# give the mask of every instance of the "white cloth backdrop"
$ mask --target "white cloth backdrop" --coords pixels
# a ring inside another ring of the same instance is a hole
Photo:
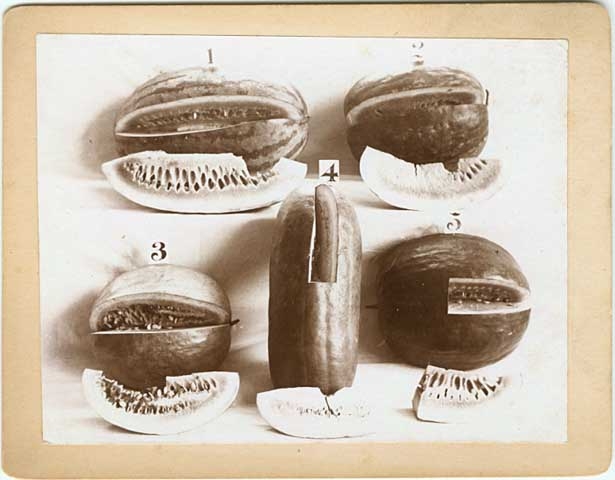
[[[218,67],[229,74],[292,82],[304,95],[310,111],[310,139],[299,159],[308,163],[311,178],[318,172],[318,159],[340,159],[343,182],[337,187],[354,202],[362,228],[364,252],[362,306],[374,303],[373,255],[399,239],[442,229],[444,218],[392,209],[378,200],[358,177],[358,167],[345,142],[343,107],[344,94],[362,75],[398,71],[409,67],[411,39],[246,38],[240,37],[62,35],[38,35],[38,134],[41,308],[44,426],[44,440],[57,443],[150,442],[162,439],[123,432],[98,419],[85,402],[79,385],[82,368],[95,366],[88,341],[88,312],[99,290],[119,272],[150,263],[151,243],[162,240],[167,246],[167,261],[198,269],[213,275],[229,293],[234,317],[242,320],[234,330],[232,351],[221,368],[240,371],[242,388],[235,406],[213,423],[194,432],[162,440],[194,442],[301,441],[272,432],[258,415],[254,403],[256,392],[271,388],[267,364],[268,258],[277,206],[256,212],[227,215],[182,215],[157,212],[136,206],[112,191],[100,171],[100,164],[117,156],[112,135],[115,109],[133,89],[159,72],[207,63],[207,50],[212,47]],[[502,158],[511,173],[503,190],[485,204],[463,214],[463,231],[497,241],[516,257],[530,281],[534,302],[530,326],[519,348],[491,371],[523,371],[525,384],[522,395],[501,422],[464,426],[418,423],[410,410],[410,398],[422,370],[398,363],[383,342],[378,327],[376,310],[362,309],[360,364],[356,384],[381,405],[381,432],[356,441],[395,440],[427,440],[566,441],[566,41],[437,40],[426,39],[423,47],[426,63],[459,67],[473,73],[490,92],[490,136],[482,156]]]

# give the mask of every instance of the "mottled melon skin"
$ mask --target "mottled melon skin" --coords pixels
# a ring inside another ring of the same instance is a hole
[[[150,150],[160,150],[170,153],[232,153],[243,158],[250,171],[254,172],[272,167],[281,157],[291,159],[297,157],[307,142],[307,119],[300,122],[289,120],[281,119],[259,122],[253,122],[227,127],[222,129],[190,133],[172,136],[136,137],[127,137],[117,136],[116,140],[119,152],[123,155]]]
[[[311,234],[314,218],[314,196],[296,191],[285,200],[279,212],[270,261],[269,326],[268,346],[270,375],[275,388],[305,387],[317,387],[327,394],[352,385],[357,367],[360,307],[361,256],[361,237],[356,215],[350,203],[338,195],[339,235],[338,276],[336,283],[308,283],[308,272]]]
[[[201,68],[192,68],[160,74],[139,87],[125,100],[116,117],[115,137],[119,154],[124,155],[147,150],[163,150],[169,153],[231,153],[243,157],[251,172],[270,168],[282,157],[292,159],[299,154],[307,142],[308,130],[308,113],[306,104],[300,93],[292,86],[277,85],[271,82],[247,79],[231,80],[222,75],[212,66]],[[161,108],[166,112],[153,119],[153,126],[137,128],[140,118],[153,108]],[[248,104],[257,109],[258,114],[250,114],[243,105],[224,102],[229,99],[242,97],[255,100]],[[219,128],[203,129],[196,125],[203,117],[214,124],[219,124]],[[208,104],[210,100],[223,102],[212,107]],[[193,105],[175,105],[184,101],[193,101]],[[219,112],[218,117],[207,114],[212,109]]]
[[[514,258],[502,247],[481,237],[459,234],[436,234],[400,243],[381,258],[378,286],[379,321],[387,344],[404,361],[412,365],[425,367],[429,364],[461,370],[475,369],[496,362],[511,353],[521,341],[529,323],[530,309],[524,311],[475,315],[448,315],[448,278],[491,278],[508,280],[522,289],[529,290],[528,282]]]
[[[163,386],[167,376],[176,376],[216,370],[222,363],[229,352],[231,341],[231,325],[227,325],[159,331],[138,332],[124,331],[117,333],[93,334],[95,356],[106,376],[110,377],[131,388],[142,389],[153,386]]]
[[[452,161],[457,159],[478,156],[486,144],[489,127],[488,112],[483,89],[480,83],[468,73],[457,69],[417,67],[412,71],[367,82],[358,82],[346,95],[344,108],[347,119],[347,142],[357,161],[367,146],[389,153],[400,159],[417,164]],[[413,94],[406,97],[396,97],[366,107],[357,113],[356,107],[384,96],[396,94]]]
[[[174,71],[160,73],[135,89],[133,93],[125,102],[117,115],[121,116],[140,108],[177,100],[199,97],[218,96],[241,95],[272,98],[293,105],[298,109],[305,111],[307,107],[300,93],[296,89],[273,83],[248,79],[239,79],[233,80],[225,78],[216,68],[211,65],[207,67],[195,67]]]
[[[379,118],[375,115],[366,116],[358,125],[350,126],[347,131],[348,143],[355,158],[359,159],[367,146],[389,153],[400,159],[417,164],[454,161],[458,159],[478,156],[483,149],[488,136],[488,118],[486,105],[461,105],[459,106],[435,107],[428,109],[417,109],[409,108],[400,114],[385,113]]]
[[[447,368],[455,368],[461,370],[470,370],[495,363],[510,354],[518,345],[527,329],[530,313],[529,311],[500,315],[496,317],[474,316],[465,316],[461,318],[447,315],[431,307],[419,304],[398,306],[394,308],[384,306],[379,315],[388,319],[383,326],[385,338],[391,349],[399,355],[404,362],[414,366],[425,367],[430,363]],[[413,326],[407,325],[411,317]]]

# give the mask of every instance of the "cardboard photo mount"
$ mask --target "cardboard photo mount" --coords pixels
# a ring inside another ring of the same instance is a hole
[[[2,468],[7,475],[23,478],[83,478],[322,477],[509,476],[586,475],[604,472],[611,463],[611,325],[611,103],[610,26],[607,10],[594,3],[526,4],[405,4],[204,5],[142,6],[24,6],[11,8],[4,17],[3,265],[3,327]],[[334,451],[327,442],[295,444],[224,445],[220,444],[164,445],[164,439],[154,445],[61,446],[45,444],[42,439],[42,418],[38,254],[36,91],[36,35],[40,33],[218,35],[361,36],[431,38],[565,39],[568,43],[568,442],[555,444],[527,443],[385,443],[335,444]]]

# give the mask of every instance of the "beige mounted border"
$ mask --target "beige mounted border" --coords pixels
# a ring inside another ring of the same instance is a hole
[[[607,11],[594,3],[446,5],[392,5],[110,6],[26,6],[11,9],[4,18],[4,207],[3,412],[3,469],[11,476],[32,478],[191,477],[367,476],[587,475],[604,471],[611,461],[611,229],[610,200],[611,98],[609,21]],[[222,34],[267,35],[379,36],[567,39],[569,43],[568,237],[569,259],[569,338],[568,442],[564,444],[408,443],[335,445],[334,452],[327,443],[304,445],[165,445],[51,446],[42,442],[38,265],[36,154],[36,64],[35,37],[37,33]]]

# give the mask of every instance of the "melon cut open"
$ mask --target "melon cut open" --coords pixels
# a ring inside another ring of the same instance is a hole
[[[375,432],[375,424],[371,406],[354,391],[350,388],[344,388],[331,395],[324,395],[317,387],[298,387],[294,388],[281,388],[257,394],[257,406],[259,412],[269,425],[280,432],[295,437],[319,439],[353,437],[362,436]]]
[[[108,376],[128,387],[138,389],[165,385],[167,377],[217,370],[226,357],[230,348],[233,323],[229,299],[221,287],[212,277],[188,268],[169,264],[156,264],[128,271],[116,277],[106,285],[93,305],[89,321],[93,351],[99,367]]]
[[[85,369],[82,376],[83,391],[89,404],[104,420],[123,429],[139,433],[163,435],[176,434],[198,428],[220,416],[229,408],[235,399],[239,388],[239,375],[235,372],[205,372],[168,378],[164,388],[153,387],[145,390],[133,390],[107,377],[99,370]]]
[[[304,121],[302,113],[286,102],[274,99],[265,99],[261,97],[242,95],[223,95],[195,98],[183,98],[162,104],[149,105],[130,112],[122,117],[116,124],[116,136],[129,136],[169,134],[177,134],[213,130],[246,122],[277,119],[287,119],[297,121]],[[175,126],[181,121],[186,123],[179,129]]]
[[[504,175],[502,162],[496,159],[464,158],[451,162],[441,163],[416,164],[399,159],[389,154],[367,146],[361,157],[360,164],[361,176],[373,193],[387,204],[403,209],[451,212],[462,210],[490,198],[502,187]]]
[[[115,137],[118,150],[121,156],[142,151],[161,150],[171,153],[205,153],[209,154],[232,153],[242,157],[251,172],[267,170],[282,158],[294,159],[301,151],[307,142],[309,118],[305,101],[297,89],[291,85],[253,79],[238,79],[228,78],[211,62],[207,67],[194,67],[160,74],[141,85],[126,99],[116,117]]]
[[[409,364],[424,368],[429,364],[441,367],[467,371],[495,363],[512,353],[520,343],[528,327],[532,307],[529,283],[515,259],[504,247],[481,237],[458,233],[450,234],[441,233],[408,240],[397,244],[379,258],[380,268],[378,275],[378,316],[386,342],[397,356]]]
[[[158,210],[187,213],[221,213],[245,211],[265,207],[282,201],[304,178],[307,172],[307,165],[283,158],[271,169],[250,173],[243,159],[232,154],[169,154],[163,151],[146,151],[126,156],[104,163],[101,168],[114,190],[135,203]]]
[[[448,278],[448,291],[447,314],[452,315],[487,315],[503,315],[524,312],[531,309],[530,289],[521,287],[514,282],[495,278],[476,279],[472,278]]]

